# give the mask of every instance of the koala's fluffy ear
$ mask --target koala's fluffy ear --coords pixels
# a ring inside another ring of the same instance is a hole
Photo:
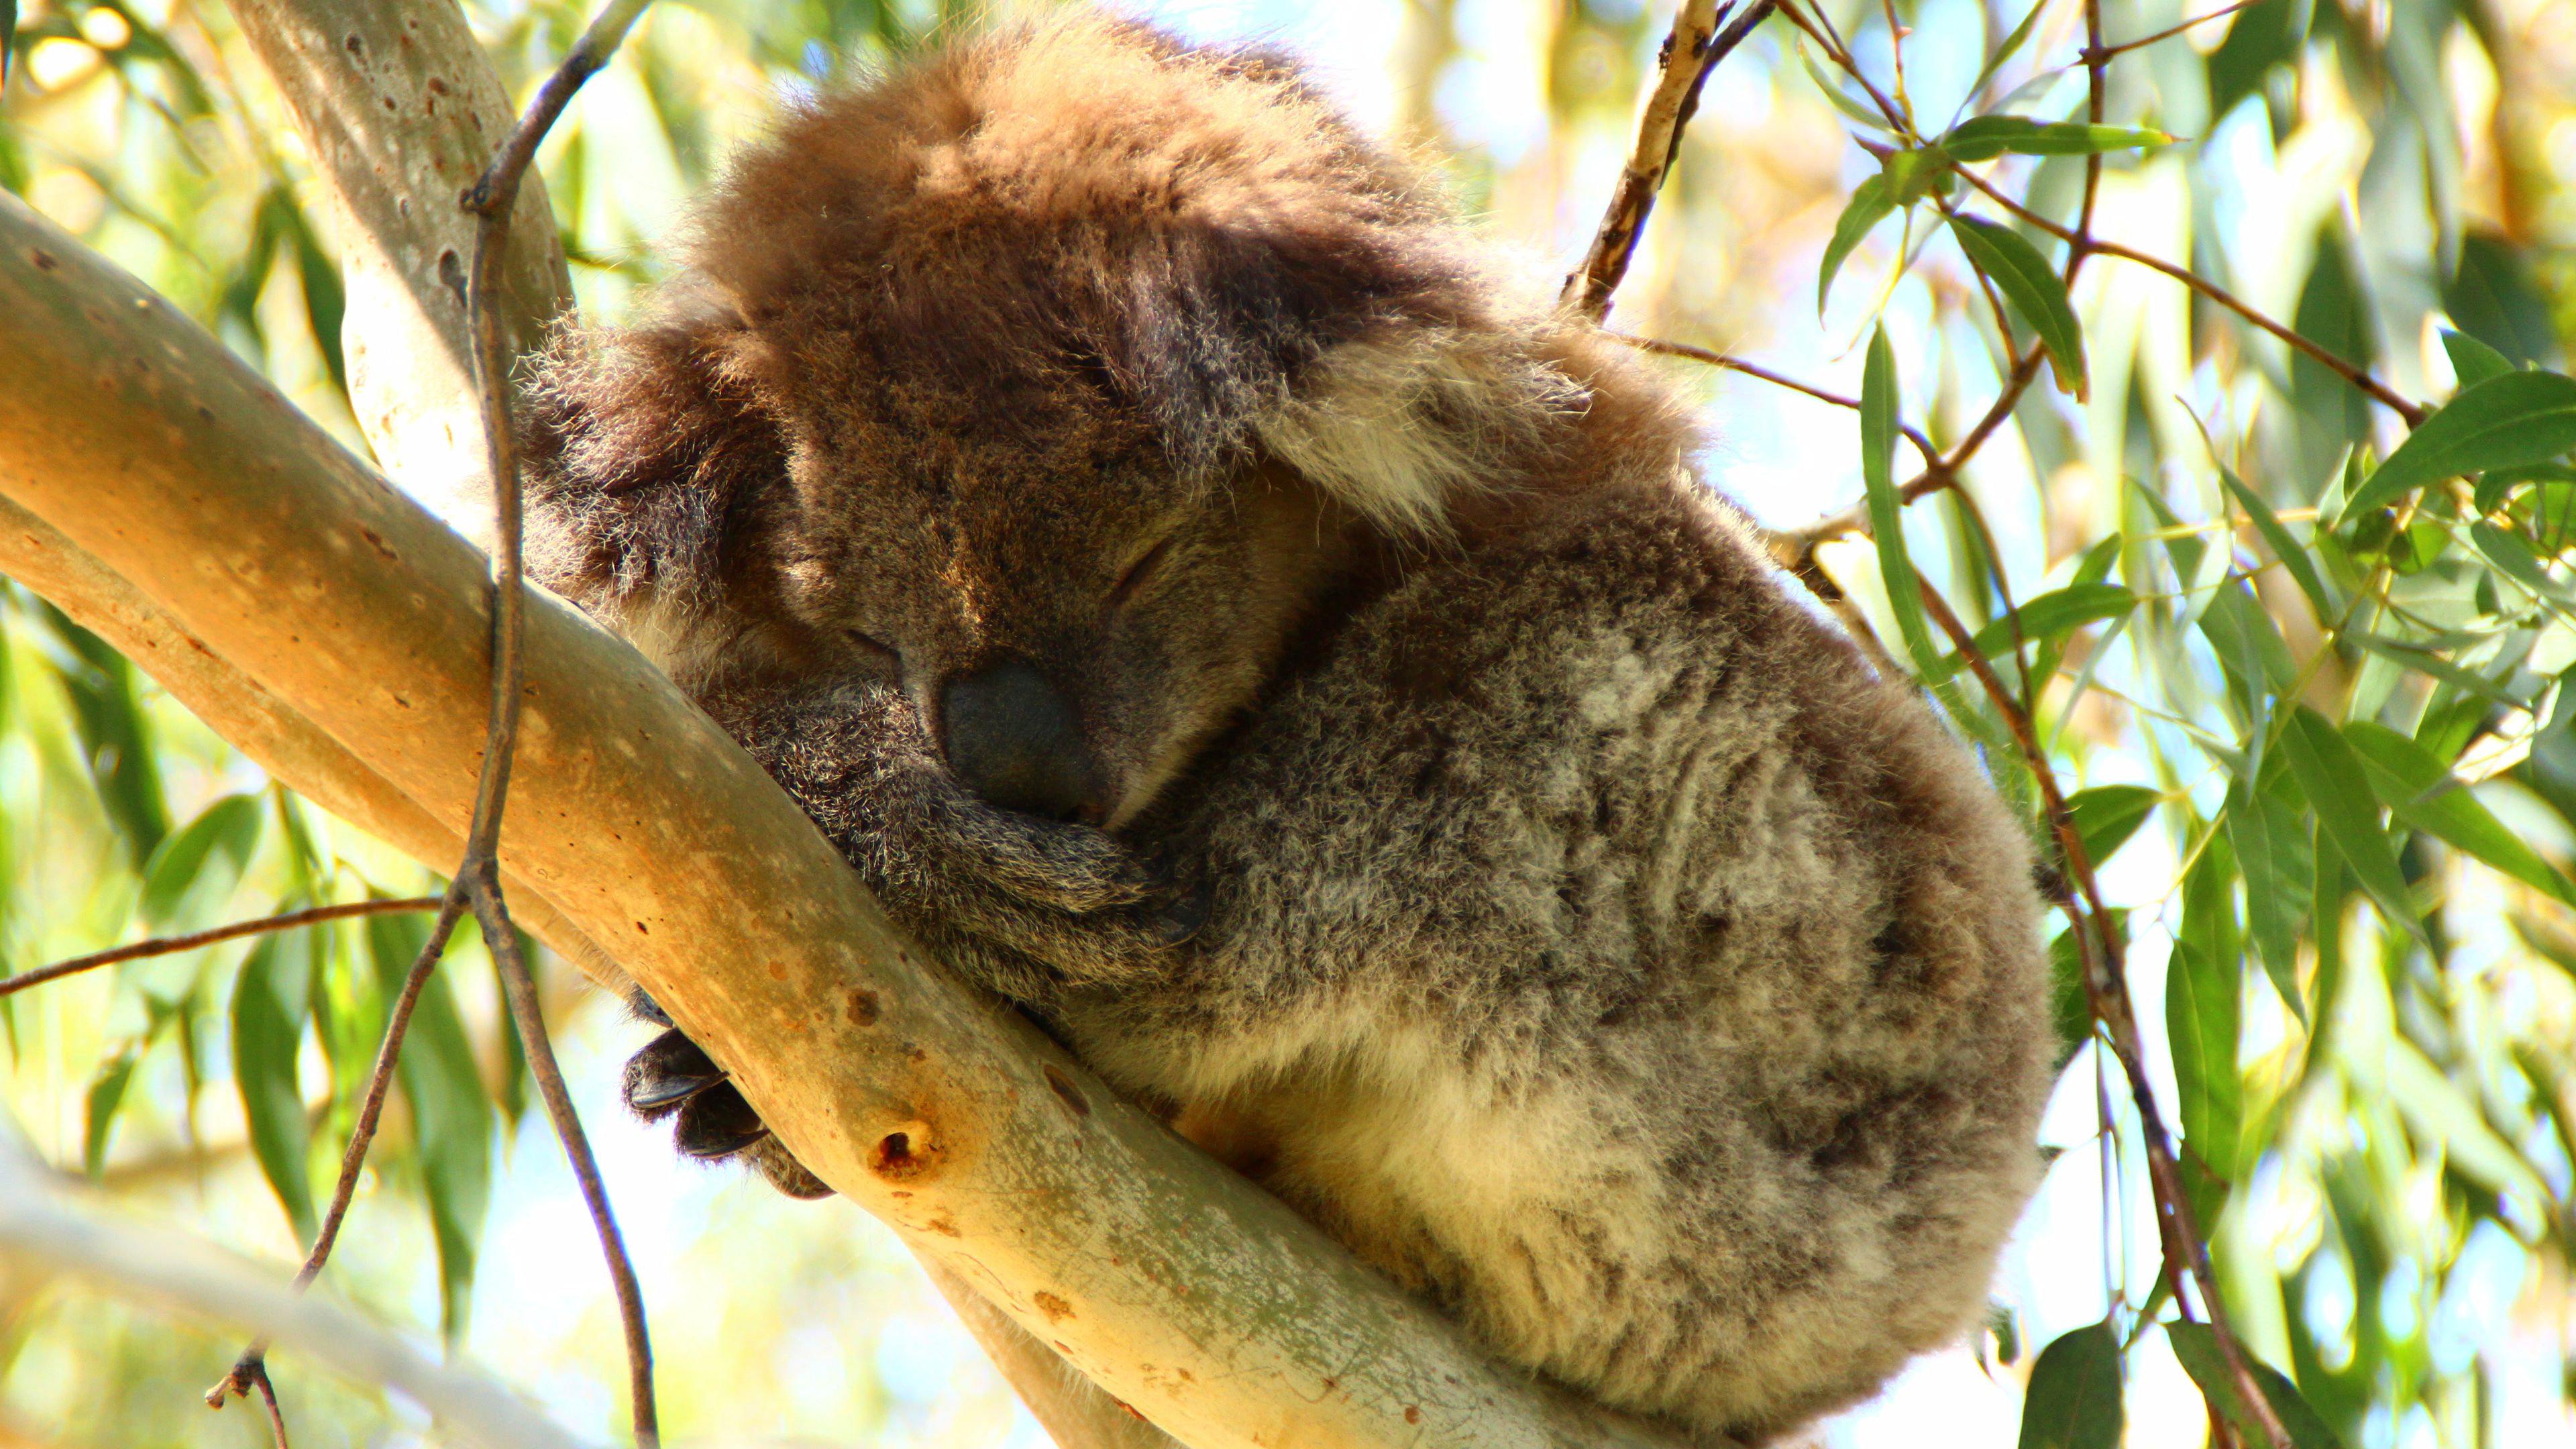
[[[1555,423],[1584,406],[1584,389],[1537,355],[1541,319],[1497,316],[1492,298],[1510,289],[1456,265],[1447,228],[1330,214],[1304,220],[1329,234],[1320,238],[1270,219],[1215,246],[1175,247],[1177,265],[1141,286],[1124,319],[1125,368],[1173,456],[1186,467],[1210,467],[1255,444],[1364,516],[1399,536],[1437,533],[1461,491],[1492,485],[1528,465],[1527,452]]]
[[[700,612],[717,602],[724,545],[769,482],[785,477],[786,447],[780,430],[762,406],[748,367],[739,320],[714,309],[674,309],[655,322],[630,330],[565,333],[548,349],[523,393],[522,423],[530,510],[547,514],[548,527],[531,530],[530,574],[592,611],[630,628],[642,613]]]

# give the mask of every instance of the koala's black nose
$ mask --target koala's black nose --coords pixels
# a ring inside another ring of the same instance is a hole
[[[1001,807],[1052,818],[1096,820],[1106,811],[1106,779],[1084,739],[1072,703],[1043,672],[1023,661],[1006,660],[948,681],[942,696],[946,759],[961,781],[977,794]]]

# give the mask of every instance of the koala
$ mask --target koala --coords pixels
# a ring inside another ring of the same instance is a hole
[[[1995,1257],[2032,1186],[2052,1052],[2029,842],[1970,757],[1904,683],[1882,679],[1782,581],[1743,518],[1693,470],[1704,445],[1676,388],[1620,342],[1564,311],[1466,226],[1425,169],[1347,122],[1290,61],[1079,15],[972,40],[793,104],[697,207],[669,282],[630,324],[561,337],[527,387],[535,574],[648,653],[797,798],[895,918],[958,974],[1033,1014],[1103,1075],[1513,1362],[1620,1409],[1756,1441],[1853,1402],[1978,1319]],[[792,1193],[821,1193],[701,1051],[674,1031],[631,1064],[627,1094],[695,1156],[750,1158]]]

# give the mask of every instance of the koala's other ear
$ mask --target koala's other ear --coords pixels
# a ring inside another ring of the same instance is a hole
[[[530,574],[596,613],[623,614],[643,603],[694,610],[716,602],[723,543],[768,484],[785,476],[787,451],[782,431],[764,406],[748,363],[744,329],[728,314],[709,313],[663,320],[628,331],[567,332],[544,354],[523,393],[522,424],[530,515]]]
[[[1515,458],[1585,402],[1583,389],[1539,356],[1544,317],[1510,315],[1496,300],[1512,289],[1483,273],[1446,219],[1419,216],[1397,198],[1343,195],[1302,215],[1268,216],[1164,241],[1161,274],[1132,292],[1125,308],[1124,366],[1177,462],[1209,468],[1247,444],[1256,444],[1365,517],[1400,536],[1439,533],[1459,492],[1496,483],[1514,471]]]

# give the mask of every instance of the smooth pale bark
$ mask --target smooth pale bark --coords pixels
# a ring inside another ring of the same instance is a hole
[[[456,204],[515,124],[515,109],[453,0],[231,0],[234,18],[282,95],[331,198],[330,216],[348,296],[342,335],[353,411],[386,471],[410,493],[476,537],[489,513],[484,446],[475,412],[453,404],[473,394],[473,372],[463,298],[475,244],[475,221]],[[535,347],[548,323],[571,304],[569,280],[543,184],[533,172],[524,181],[513,216],[499,308],[520,351]]]
[[[549,596],[530,607],[526,713],[504,860],[590,938],[607,948],[720,1061],[800,1159],[1122,1399],[1200,1449],[1258,1445],[1554,1445],[1674,1442],[1532,1385],[1359,1265],[1317,1230],[1130,1107],[1020,1019],[928,970],[793,803],[637,654]],[[482,555],[356,461],[198,327],[13,198],[0,197],[0,495],[13,499],[452,831],[466,820],[483,744],[489,585]]]

